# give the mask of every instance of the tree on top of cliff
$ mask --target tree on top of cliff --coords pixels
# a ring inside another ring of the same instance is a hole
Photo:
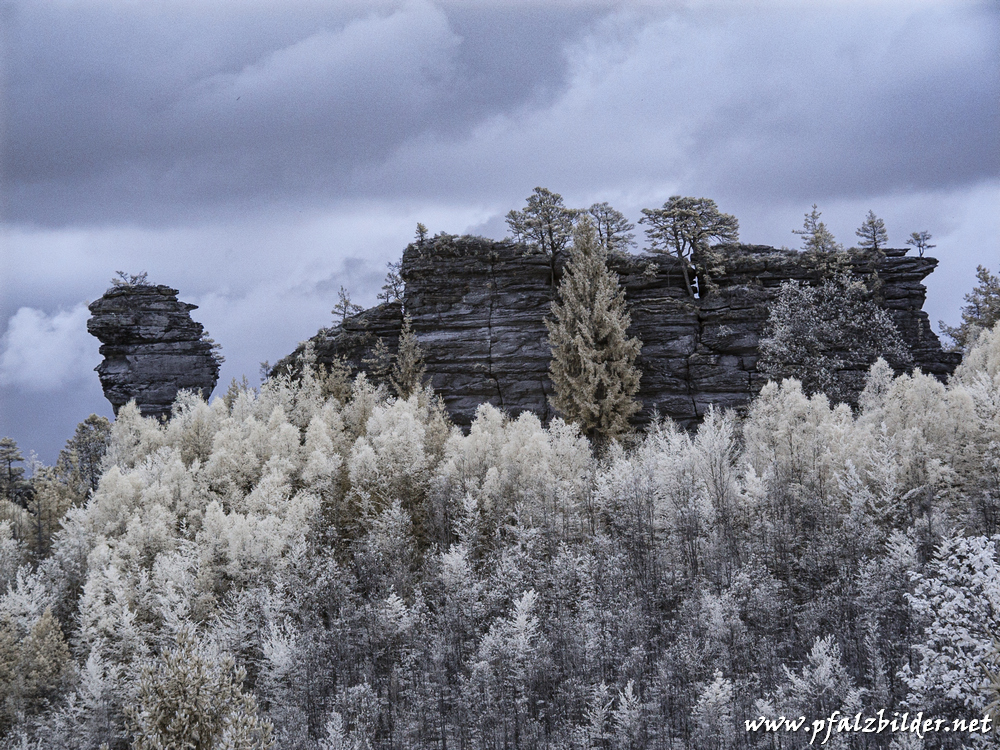
[[[556,392],[550,399],[552,406],[567,420],[578,424],[589,437],[600,440],[612,438],[628,430],[628,420],[640,407],[634,396],[639,387],[640,371],[633,365],[641,347],[640,339],[627,337],[626,331],[630,323],[624,295],[616,275],[607,268],[607,252],[598,240],[592,223],[585,217],[576,227],[571,255],[559,287],[560,302],[552,303],[553,320],[546,320],[552,354],[549,371]]]
[[[862,240],[857,244],[862,248],[876,250],[885,246],[888,242],[887,232],[883,220],[875,215],[873,211],[869,210],[865,220],[861,226],[856,231],[856,235]]]
[[[594,223],[598,240],[609,254],[617,252],[621,253],[627,252],[628,248],[635,245],[633,230],[635,225],[630,223],[623,214],[615,209],[608,202],[593,203],[587,211]]]
[[[506,221],[514,240],[530,247],[541,249],[549,258],[552,272],[550,280],[554,284],[556,260],[569,244],[573,234],[574,221],[579,212],[564,205],[562,195],[537,186],[528,198],[526,207],[522,211],[512,210],[506,215]]]
[[[939,321],[939,326],[942,332],[954,341],[954,350],[966,350],[974,344],[981,330],[992,328],[1000,319],[1000,277],[993,274],[984,266],[977,266],[977,279],[979,283],[969,294],[965,295],[966,306],[962,307],[962,323],[956,327],[946,325],[943,321]]]
[[[905,243],[914,247],[918,253],[918,257],[923,257],[926,250],[936,247],[936,245],[929,244],[932,237],[931,233],[925,230],[918,232],[912,232],[910,237]]]
[[[652,252],[674,255],[680,260],[688,292],[693,297],[695,292],[692,280],[690,259],[695,250],[707,250],[710,239],[722,242],[738,242],[738,220],[732,215],[721,213],[713,199],[673,196],[660,209],[642,209],[644,216],[639,222],[648,225],[646,232]]]
[[[397,301],[402,301],[405,289],[405,285],[400,274],[402,261],[386,263],[388,270],[380,292],[376,295],[378,299],[386,303]],[[426,227],[423,234],[426,238]],[[424,238],[418,241],[423,242]],[[417,226],[422,227],[422,223]]]
[[[792,230],[792,233],[803,236],[803,250],[808,251],[831,252],[843,250],[843,246],[837,242],[824,223],[819,220],[820,214],[817,204],[813,204],[811,213],[806,213],[802,230]]]
[[[124,287],[128,288],[132,287],[149,286],[148,278],[148,274],[144,271],[137,274],[129,274],[123,271],[117,271],[116,276],[111,279],[112,288],[119,287]]]
[[[349,293],[342,285],[338,294],[338,301],[331,312],[340,318],[340,324],[343,325],[347,318],[361,312],[364,308],[352,302]]]

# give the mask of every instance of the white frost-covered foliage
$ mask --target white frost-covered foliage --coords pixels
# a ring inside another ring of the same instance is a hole
[[[848,275],[837,275],[814,287],[798,281],[784,281],[772,306],[761,337],[757,370],[774,378],[798,378],[807,394],[822,392],[835,402],[853,402],[864,379],[864,372],[881,356],[899,370],[911,366],[912,359],[905,343],[887,311],[876,304],[862,280]]]
[[[908,704],[920,710],[945,714],[980,716],[990,700],[984,686],[996,635],[1000,632],[1000,559],[997,548],[998,536],[991,539],[976,537],[951,539],[942,545],[927,575],[914,573],[915,591],[909,598],[914,612],[926,627],[922,638],[914,648],[917,661],[916,669],[903,668],[903,677],[909,689]]]
[[[424,492],[428,481],[431,460],[426,447],[427,430],[418,396],[376,405],[367,421],[365,434],[358,437],[351,448],[348,463],[349,477],[352,489],[356,493],[367,510],[382,507],[393,500]]]
[[[492,529],[516,518],[523,524],[543,526],[566,535],[577,535],[584,529],[588,485],[591,469],[591,453],[588,441],[580,435],[578,428],[557,418],[545,430],[534,413],[524,412],[514,421],[491,405],[485,404],[478,409],[469,434],[453,433],[444,446],[444,455],[434,478],[435,491],[459,506],[458,511],[469,524],[476,520]]]
[[[120,410],[97,491],[63,517],[48,557],[35,560],[0,522],[0,678],[0,745],[126,749],[137,741],[127,719],[136,709],[169,715],[161,684],[183,696],[197,681],[176,658],[183,641],[211,673],[219,663],[258,714],[243,710],[248,737],[272,724],[275,747],[444,747],[753,748],[773,738],[743,731],[742,720],[759,712],[942,706],[945,711],[989,702],[979,691],[1000,604],[995,539],[1000,527],[1000,331],[984,332],[948,385],[918,372],[897,378],[883,361],[872,366],[857,411],[805,392],[796,380],[767,384],[744,416],[710,410],[695,430],[663,422],[597,456],[576,426],[481,406],[467,433],[452,427],[426,388],[398,400],[362,376],[332,399],[308,372],[230,394],[210,404],[182,395],[168,424],[142,418],[132,404]],[[69,645],[74,663],[57,671],[49,661]],[[63,675],[57,686],[29,675]]]
[[[307,390],[311,384],[272,380],[258,394],[248,389],[240,392],[229,409],[221,399],[209,405],[195,398],[182,398],[174,408],[174,417],[166,426],[140,416],[132,404],[123,408],[113,428],[106,469],[98,489],[84,507],[70,512],[57,546],[71,549],[74,556],[86,555],[86,572],[80,604],[81,642],[88,650],[121,642],[134,620],[133,644],[140,654],[152,646],[142,633],[156,631],[160,624],[208,620],[228,591],[266,582],[285,566],[288,555],[311,531],[324,502],[338,497],[343,450],[349,445],[338,403],[310,403]]]

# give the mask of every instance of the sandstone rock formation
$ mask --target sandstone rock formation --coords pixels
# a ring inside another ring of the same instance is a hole
[[[762,246],[736,245],[716,248],[696,259],[701,298],[689,298],[679,264],[673,257],[656,255],[616,255],[609,261],[625,288],[633,323],[628,334],[639,336],[644,345],[637,363],[643,372],[638,396],[644,406],[636,421],[647,422],[656,412],[687,424],[699,420],[711,405],[742,408],[766,381],[756,370],[758,344],[769,306],[783,280],[797,279],[813,283],[838,270],[879,278],[879,294],[911,351],[916,367],[944,379],[958,363],[957,355],[943,352],[922,308],[926,290],[921,282],[937,265],[936,259],[905,256],[905,250],[814,255]],[[394,351],[405,306],[422,349],[431,383],[458,424],[468,425],[478,404],[487,401],[514,414],[530,409],[546,421],[553,416],[547,399],[552,387],[548,379],[549,350],[545,325],[553,296],[548,257],[511,242],[496,242],[483,238],[442,235],[405,249],[401,273],[406,285],[403,302],[378,305],[312,338],[320,363],[342,356],[356,369],[365,369],[364,357],[379,337]],[[293,370],[302,347],[276,365],[274,371]]]
[[[116,414],[121,406],[134,398],[143,416],[168,416],[179,389],[188,389],[200,392],[207,400],[218,381],[219,362],[212,350],[212,342],[206,339],[203,326],[192,320],[189,312],[198,306],[178,301],[178,291],[164,285],[116,285],[88,307],[93,315],[88,322],[88,331],[103,343],[99,350],[105,359],[97,368],[105,395],[112,404]]]

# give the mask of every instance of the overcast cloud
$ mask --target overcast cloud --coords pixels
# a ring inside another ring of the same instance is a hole
[[[503,216],[540,184],[559,192],[574,206],[606,199],[633,219],[673,194],[706,195],[740,219],[744,242],[797,245],[792,233],[814,201],[838,238],[847,245],[869,208],[884,218],[897,247],[913,230],[930,229],[943,265],[928,281],[930,317],[954,321],[978,263],[1000,270],[1000,10],[993,2],[547,3],[389,2],[176,2],[168,5],[107,0],[13,0],[0,7],[3,40],[0,261],[0,431],[50,461],[78,422],[94,411],[109,414],[94,372],[97,342],[85,334],[85,302],[101,296],[114,270],[147,271],[151,280],[176,286],[227,356],[220,385],[288,352],[326,323],[342,283],[360,303],[373,304],[387,261],[397,259],[419,220],[435,231],[504,236]]]

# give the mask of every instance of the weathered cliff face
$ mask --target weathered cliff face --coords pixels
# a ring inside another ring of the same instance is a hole
[[[159,417],[170,414],[171,406],[179,390],[188,389],[201,392],[205,399],[209,397],[218,380],[219,366],[210,342],[205,340],[203,326],[192,320],[189,312],[198,306],[178,301],[178,290],[166,286],[142,285],[113,287],[88,307],[93,315],[88,322],[88,331],[103,343],[99,350],[105,360],[96,368],[105,394],[117,414],[120,407],[134,398],[143,415]]]
[[[814,256],[767,247],[740,245],[716,248],[697,260],[701,299],[689,298],[678,261],[668,256],[616,256],[609,260],[627,294],[632,322],[629,332],[644,342],[637,364],[643,372],[638,396],[644,405],[636,421],[647,422],[655,412],[688,424],[701,418],[712,404],[722,408],[745,406],[766,380],[756,371],[758,345],[770,305],[783,281],[794,279],[815,283],[839,269],[880,279],[879,293],[911,351],[916,366],[943,378],[958,364],[956,356],[943,352],[922,308],[926,291],[921,282],[938,264],[933,258],[905,257],[905,250],[888,250],[879,255],[856,251],[836,256]],[[468,425],[478,404],[487,401],[514,414],[530,409],[545,420],[553,416],[547,399],[552,387],[548,379],[549,350],[545,325],[553,295],[548,257],[519,245],[478,238],[443,236],[406,248],[401,271],[406,285],[403,303],[424,353],[428,376],[457,423]],[[402,319],[401,303],[379,305],[313,338],[320,363],[342,355],[357,369],[364,369],[364,356],[380,336],[394,352]],[[292,366],[302,347],[275,367]]]

